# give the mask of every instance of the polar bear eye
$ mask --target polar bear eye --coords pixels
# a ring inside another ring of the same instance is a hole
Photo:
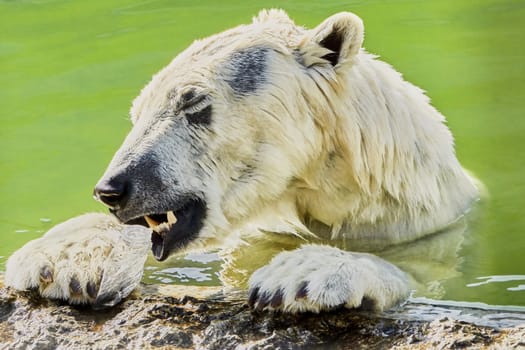
[[[201,94],[197,95],[194,90],[190,90],[181,96],[180,105],[180,109],[185,115],[189,122],[193,124],[209,124],[211,121],[211,112],[212,114],[211,100],[209,96]]]

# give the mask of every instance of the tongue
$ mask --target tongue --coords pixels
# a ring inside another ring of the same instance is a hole
[[[166,257],[162,256],[164,255],[164,238],[159,234],[153,231],[152,234],[151,238],[152,244],[152,252],[156,260],[161,261],[165,259]]]

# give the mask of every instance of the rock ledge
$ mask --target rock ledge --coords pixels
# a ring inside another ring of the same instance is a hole
[[[224,296],[215,288],[146,286],[116,307],[109,310],[95,311],[88,308],[73,307],[42,299],[29,292],[17,293],[0,285],[0,349],[91,349],[146,348],[171,349],[176,348],[231,349],[313,348],[356,349],[406,349],[449,348],[498,349],[525,348],[525,325],[498,329],[444,317],[437,317],[431,321],[412,320],[345,310],[338,310],[331,313],[295,315],[260,313],[251,311],[245,303],[242,295]],[[194,296],[182,296],[187,293]]]

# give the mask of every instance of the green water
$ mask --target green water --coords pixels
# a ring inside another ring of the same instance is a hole
[[[56,223],[88,211],[103,210],[91,197],[92,188],[130,128],[127,116],[130,102],[151,76],[193,40],[247,21],[263,7],[283,7],[300,24],[312,27],[331,14],[345,10],[356,12],[364,19],[366,28],[365,46],[404,73],[406,78],[427,90],[434,103],[446,116],[456,138],[457,152],[461,162],[485,183],[490,194],[462,250],[461,276],[447,281],[445,299],[461,301],[477,301],[497,305],[525,305],[525,120],[522,106],[525,95],[525,2],[521,1],[324,1],[159,1],[100,0],[86,1],[60,0],[0,1],[0,270],[9,254]],[[205,263],[185,277],[175,274],[173,279],[185,284],[195,272],[216,278]],[[467,287],[484,276],[497,276],[484,284]],[[194,266],[192,259],[177,260],[178,266]]]

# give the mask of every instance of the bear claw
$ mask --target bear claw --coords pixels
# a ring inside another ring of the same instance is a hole
[[[265,309],[268,305],[270,302],[270,294],[266,292],[261,295],[255,308],[256,310],[261,311]]]
[[[78,279],[74,276],[73,276],[69,284],[69,290],[71,294],[76,295],[82,295],[82,288]]]
[[[250,292],[248,300],[248,305],[253,308],[257,300],[258,294],[260,288],[258,287],[254,287]]]
[[[272,298],[270,302],[270,305],[272,308],[276,308],[282,305],[284,294],[284,293],[283,289],[279,288],[275,293]]]
[[[99,289],[99,285],[96,283],[92,281],[89,281],[86,285],[86,291],[90,298],[95,299],[96,299]]]
[[[54,279],[53,278],[53,273],[52,269],[48,266],[44,266],[40,271],[39,278],[40,282],[45,285],[52,283]]]
[[[298,290],[295,297],[296,300],[303,299],[307,298],[308,294],[308,283],[307,281],[303,281],[299,286]]]

